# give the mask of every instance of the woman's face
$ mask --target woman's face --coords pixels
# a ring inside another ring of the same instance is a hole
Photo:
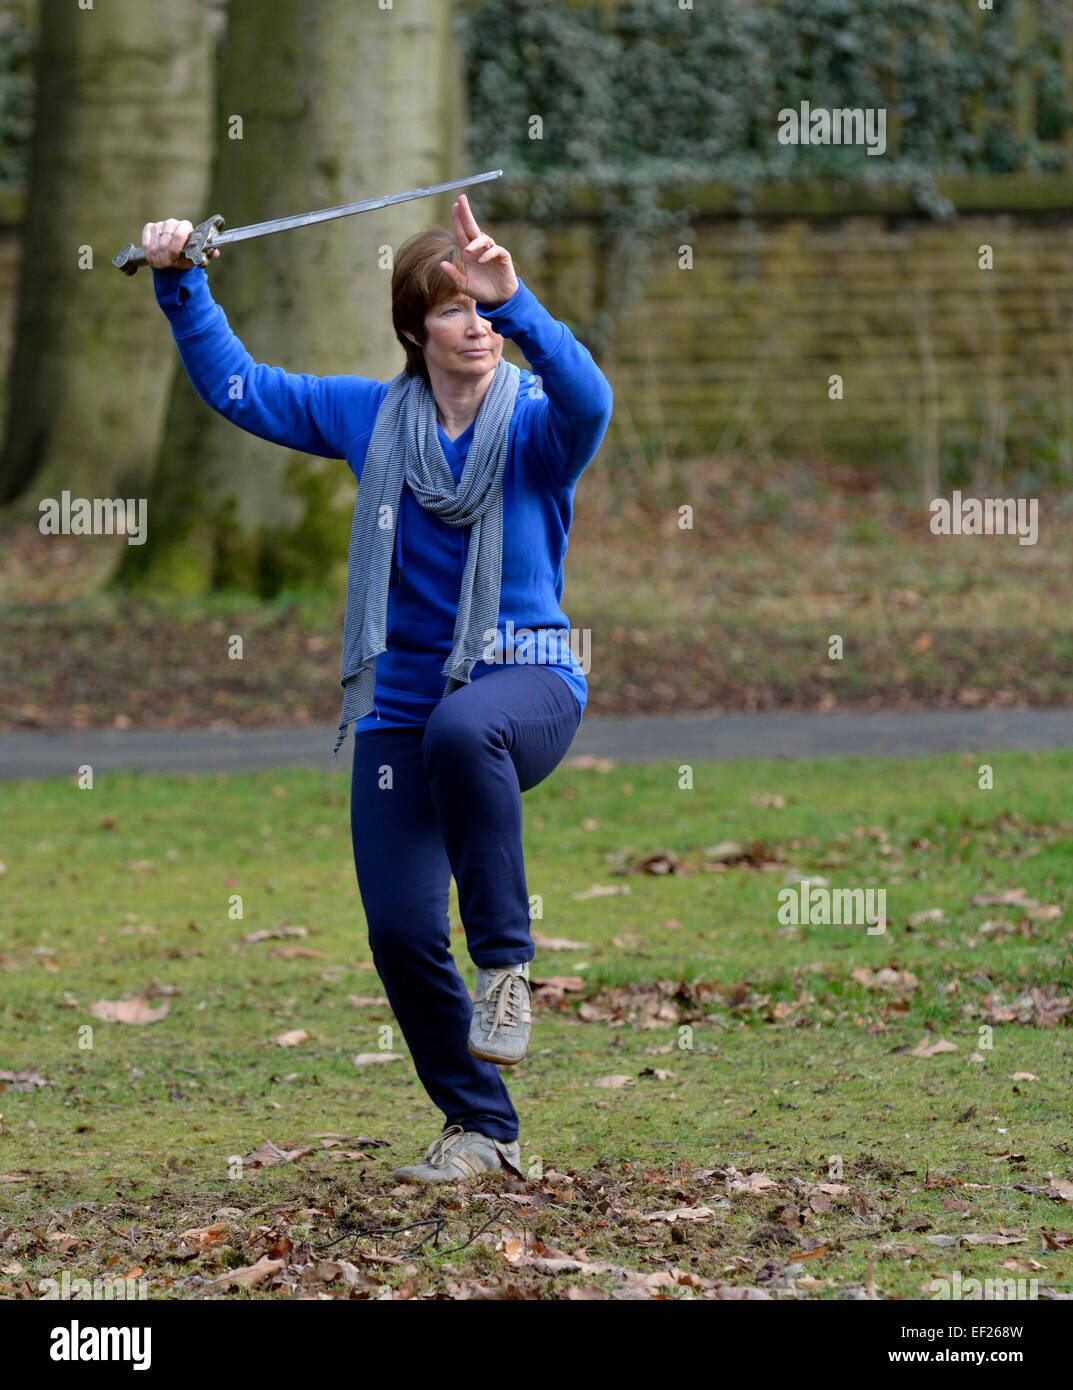
[[[502,355],[503,337],[492,329],[491,323],[476,312],[476,302],[471,298],[460,294],[428,310],[425,319],[426,341],[423,347],[426,366],[432,375],[436,370],[460,377],[480,377],[495,369]]]

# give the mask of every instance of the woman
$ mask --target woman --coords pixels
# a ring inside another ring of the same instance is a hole
[[[376,967],[423,1084],[446,1118],[443,1130],[418,1164],[397,1169],[396,1178],[419,1182],[457,1181],[519,1165],[518,1118],[499,1070],[524,1058],[530,1033],[529,961],[534,957],[522,847],[521,793],[546,779],[564,756],[582,719],[586,678],[571,649],[561,595],[574,487],[602,441],[611,415],[611,389],[589,354],[518,279],[509,252],[480,231],[464,194],[452,207],[453,232],[435,228],[410,239],[398,251],[392,278],[393,323],[406,355],[405,369],[392,381],[298,375],[254,362],[211,297],[206,273],[180,255],[192,223],[173,219],[145,225],[141,240],[185,367],[201,399],[240,426],[290,449],[346,460],[360,483],[351,534],[342,671],[343,708],[338,747],[354,720],[351,816],[355,866]],[[448,896],[452,872],[477,985],[473,1004],[450,953]],[[514,340],[533,370],[520,371],[501,358],[504,335]]]

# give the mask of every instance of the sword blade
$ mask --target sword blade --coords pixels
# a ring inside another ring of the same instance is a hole
[[[222,232],[212,238],[211,246],[216,247],[225,245],[352,215],[479,184],[501,177],[503,171],[499,169],[457,180],[418,188],[413,190],[244,226]]]

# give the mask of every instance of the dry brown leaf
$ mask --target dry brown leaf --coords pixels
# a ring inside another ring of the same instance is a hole
[[[600,1088],[611,1089],[615,1089],[635,1084],[632,1076],[621,1074],[614,1074],[597,1079],[592,1082],[593,1086]]]
[[[970,900],[970,905],[975,906],[1005,905],[1012,906],[1037,906],[1036,900],[1026,898],[1026,890],[1022,888],[1012,888],[995,893],[983,893],[973,896]]]
[[[9,1090],[20,1092],[32,1092],[35,1088],[55,1085],[56,1083],[43,1077],[40,1073],[32,1069],[23,1069],[18,1071],[8,1070],[0,1070],[0,1091]]]
[[[167,1016],[170,1007],[167,998],[155,1008],[150,1005],[144,993],[131,998],[117,1001],[99,1000],[90,1006],[90,1013],[95,1017],[104,1021],[138,1025],[159,1022]]]
[[[284,1268],[285,1263],[284,1259],[271,1259],[267,1256],[262,1256],[255,1264],[228,1271],[212,1282],[208,1287],[214,1290],[222,1290],[231,1287],[250,1287],[259,1285],[271,1279]]]
[[[270,939],[301,938],[308,936],[308,929],[302,926],[285,926],[272,929],[261,929],[246,934],[241,938],[244,943],[250,944]]]
[[[565,937],[548,937],[533,929],[531,935],[534,946],[540,949],[555,951],[568,950],[586,950],[590,948],[588,943],[577,942]]]
[[[208,1226],[186,1230],[180,1234],[179,1240],[187,1244],[196,1244],[206,1249],[218,1243],[226,1236],[228,1228],[226,1222],[221,1221]]]
[[[857,967],[851,971],[851,977],[866,988],[876,991],[890,991],[911,992],[919,987],[919,980],[909,970],[899,971],[884,967],[875,973],[869,967]]]
[[[278,1147],[271,1141],[264,1141],[259,1148],[243,1158],[243,1165],[247,1168],[255,1168],[293,1161],[314,1151],[312,1147],[305,1147],[286,1149]]]
[[[955,1052],[959,1050],[958,1046],[942,1038],[929,1045],[929,1037],[926,1033],[916,1048],[912,1049],[909,1055],[920,1058],[929,1058],[937,1054]]]
[[[642,1215],[642,1221],[646,1223],[659,1222],[669,1224],[673,1224],[680,1221],[704,1221],[714,1218],[716,1214],[712,1207],[703,1206],[687,1207],[659,1211]]]
[[[302,1029],[295,1029],[282,1032],[273,1039],[274,1043],[281,1047],[293,1047],[310,1040],[311,1034]]]
[[[360,1066],[389,1062],[395,1060],[403,1060],[403,1055],[391,1052],[383,1051],[384,1052],[362,1053],[357,1054],[354,1059],[354,1066]]]
[[[731,1180],[731,1186],[732,1190],[747,1192],[761,1192],[777,1186],[777,1182],[762,1172],[755,1172],[748,1175],[737,1174]]]

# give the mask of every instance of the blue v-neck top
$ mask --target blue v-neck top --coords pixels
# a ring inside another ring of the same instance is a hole
[[[572,630],[560,604],[575,485],[604,438],[612,408],[612,389],[587,350],[520,282],[516,294],[499,306],[476,306],[495,331],[516,342],[531,370],[523,370],[511,423],[503,489],[503,553],[497,637],[471,671],[471,680],[482,679],[504,663],[549,665],[571,687],[582,715],[588,692],[582,663],[591,646]],[[359,484],[369,440],[389,382],[347,375],[317,377],[255,362],[213,299],[204,268],[153,272],[156,296],[169,321],[184,366],[197,393],[209,406],[251,433],[299,452],[346,460]],[[355,723],[354,734],[370,728],[423,724],[444,694],[443,667],[450,652],[470,529],[451,527],[423,508],[405,484],[396,527],[394,563],[388,597],[386,650],[377,659],[373,712]],[[473,425],[452,442],[440,427],[439,438],[456,483],[460,478],[473,435]]]

